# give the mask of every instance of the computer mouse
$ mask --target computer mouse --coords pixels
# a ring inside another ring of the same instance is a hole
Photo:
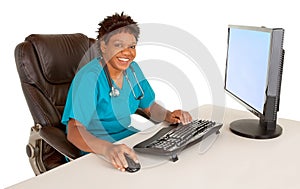
[[[128,154],[124,154],[125,157],[127,162],[128,166],[129,167],[125,168],[126,171],[132,173],[137,171],[140,170],[141,166],[140,163],[136,163],[131,157],[130,158]]]

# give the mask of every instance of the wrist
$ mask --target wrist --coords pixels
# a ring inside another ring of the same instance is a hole
[[[99,144],[96,152],[94,153],[106,156],[107,152],[108,154],[109,149],[111,149],[113,145],[113,144],[107,141],[102,140],[101,143],[102,144]]]
[[[168,110],[166,110],[166,115],[164,121],[171,123],[169,122],[171,122],[171,118],[172,112],[171,112]]]

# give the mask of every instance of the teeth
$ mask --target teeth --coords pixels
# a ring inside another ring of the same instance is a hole
[[[129,61],[129,59],[127,58],[118,58],[119,60],[124,61]]]

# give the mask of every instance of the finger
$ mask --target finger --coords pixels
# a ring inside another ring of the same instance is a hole
[[[189,113],[188,112],[184,112],[183,115],[184,124],[183,122],[184,125],[190,123],[191,121],[191,117]]]
[[[187,121],[186,118],[187,120],[185,112],[180,110],[178,110],[177,113],[177,115],[180,120],[180,122],[184,125],[185,125]]]
[[[116,166],[116,167],[118,170],[122,170],[124,168],[123,165],[123,164],[120,159],[118,154],[115,154],[114,157],[113,156]]]
[[[136,154],[132,149],[128,147],[127,151],[124,153],[128,154],[129,157],[133,159],[136,163],[140,163],[139,162],[138,158]]]
[[[182,120],[181,120],[183,125],[186,125],[187,123],[187,118],[184,112],[182,115]]]
[[[179,122],[180,124],[180,122],[184,125],[185,125],[191,122],[192,120],[192,118],[190,114],[188,114],[190,113],[185,111],[179,110],[174,110],[176,111],[172,112],[172,115],[175,116],[176,119],[178,119],[177,122]]]
[[[117,169],[119,169],[119,167],[114,158],[112,158],[111,161],[112,165]]]
[[[120,153],[119,155],[118,153],[118,158],[120,161],[122,165],[120,166],[120,170],[123,171],[125,171],[125,168],[129,167],[128,166],[128,164],[125,158],[124,153]]]
[[[181,121],[179,117],[173,116],[170,118],[170,122],[174,124],[176,123],[180,123]]]
[[[173,123],[181,123],[181,118],[179,117],[174,117],[173,119]]]
[[[173,120],[173,122],[178,123],[182,122],[183,117],[182,116],[182,112],[180,110],[176,110],[172,112],[171,117]]]
[[[132,153],[128,154],[135,162],[135,163],[139,163],[138,157],[137,156],[135,152],[131,150],[131,152]]]

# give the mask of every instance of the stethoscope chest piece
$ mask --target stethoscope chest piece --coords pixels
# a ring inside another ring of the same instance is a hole
[[[110,97],[116,97],[120,95],[120,91],[116,88],[112,86],[111,89],[110,94],[109,92]]]

